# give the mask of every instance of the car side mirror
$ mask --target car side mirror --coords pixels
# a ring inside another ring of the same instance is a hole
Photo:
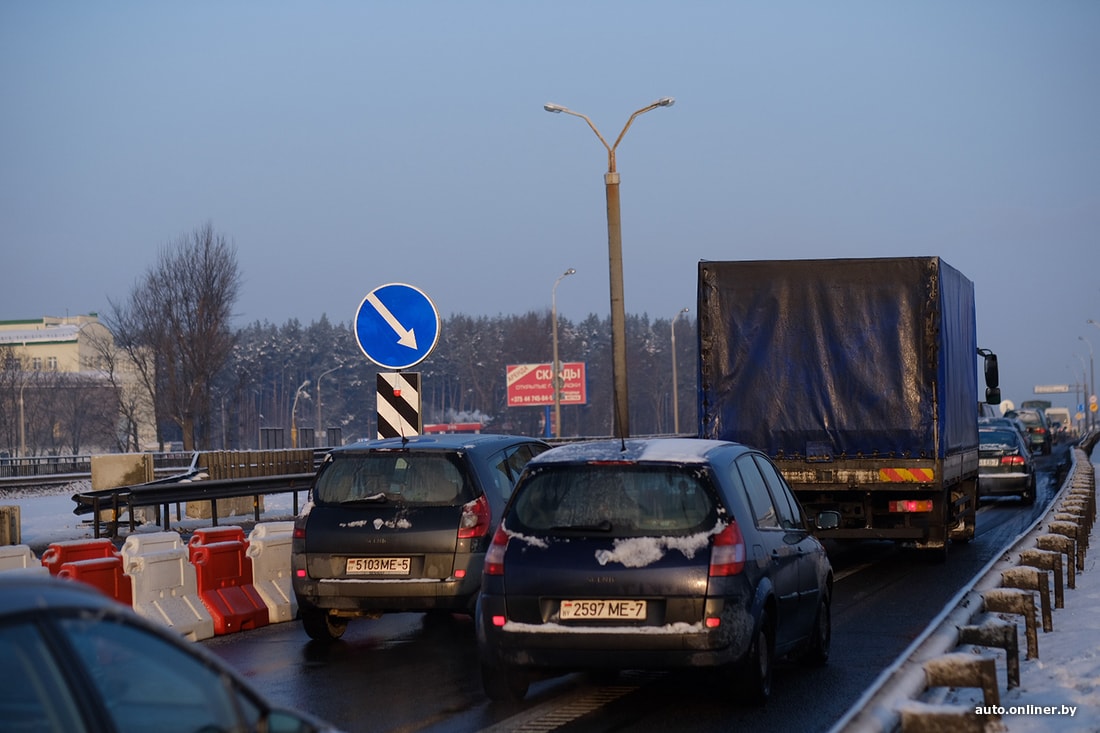
[[[838,528],[840,523],[840,513],[834,510],[823,510],[816,515],[815,520],[815,526],[817,530],[829,530]]]
[[[996,354],[986,349],[978,349],[978,354],[984,357],[984,373],[986,385],[986,396],[985,403],[993,405],[998,405],[1001,401],[1001,392],[999,386],[999,370]]]

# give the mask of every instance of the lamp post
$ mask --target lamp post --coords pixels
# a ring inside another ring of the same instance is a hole
[[[689,308],[684,307],[675,315],[671,322],[670,328],[672,361],[672,406],[674,421],[674,434],[679,434],[678,393],[677,360],[675,329],[675,325],[678,318],[683,314],[689,312]]]
[[[316,388],[316,430],[319,432],[323,430],[322,425],[322,412],[321,389],[321,381],[324,377],[344,367],[339,365],[320,374],[317,379]]]
[[[543,106],[545,110],[552,113],[564,113],[584,119],[608,152],[608,170],[605,175],[608,233],[613,370],[614,416],[617,436],[621,438],[629,437],[629,406],[627,380],[621,230],[619,184],[620,180],[616,167],[615,150],[636,117],[655,108],[672,106],[674,98],[664,97],[634,112],[630,117],[613,145],[609,145],[591,120],[585,115],[556,104],[548,103]]]
[[[563,278],[575,274],[575,268],[569,268],[556,279],[552,289],[552,340],[553,358],[551,379],[553,394],[554,411],[553,416],[554,422],[553,433],[555,438],[561,438],[560,403],[562,380],[560,375],[561,369],[558,348],[558,327],[556,305],[556,288]]]
[[[18,405],[19,411],[19,435],[20,449],[19,458],[26,458],[25,422],[24,403],[24,390],[27,383],[24,378],[20,385]]]
[[[1088,409],[1089,417],[1088,422],[1091,428],[1096,428],[1096,413],[1093,409],[1094,406],[1092,400],[1096,397],[1095,389],[1094,366],[1094,352],[1090,341],[1082,336],[1078,338],[1087,344],[1090,352],[1089,363],[1090,373],[1089,377],[1090,381],[1089,388]]]
[[[310,380],[306,380],[297,388],[292,405],[292,415],[291,436],[292,448],[297,448],[297,436],[296,413],[296,408],[299,398],[302,394],[306,394],[306,398],[309,398],[308,393],[303,392],[310,384]]]

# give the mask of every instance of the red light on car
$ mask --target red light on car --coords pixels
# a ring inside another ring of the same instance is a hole
[[[721,621],[719,617],[707,617],[704,622],[707,628],[717,628],[721,625]]]
[[[933,502],[930,500],[900,500],[889,502],[888,508],[891,513],[925,513],[933,511]]]
[[[464,569],[459,569],[455,571],[454,576],[455,578],[460,579],[465,577],[467,571]]]
[[[506,622],[506,617],[502,615],[493,615],[491,618],[491,622],[493,626],[498,627],[503,627]]]
[[[1016,455],[1011,456],[1003,456],[1000,463],[1004,466],[1020,466],[1025,465],[1025,460],[1022,456]]]
[[[306,578],[307,576],[307,571],[304,569],[298,569],[294,572],[298,578]]]
[[[716,535],[712,546],[709,573],[710,577],[731,576],[739,574],[743,569],[746,556],[746,551],[743,537],[736,522],[732,521],[723,530]]]
[[[488,533],[491,517],[491,510],[487,497],[483,495],[477,499],[468,503],[463,506],[462,513],[459,524],[458,539],[482,537]]]
[[[487,575],[504,575],[504,558],[507,544],[509,539],[502,526],[497,529],[494,535],[489,548],[485,555],[484,566],[484,573]]]

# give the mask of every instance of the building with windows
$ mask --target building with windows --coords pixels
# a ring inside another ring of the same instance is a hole
[[[21,456],[73,452],[105,452],[126,447],[144,450],[156,448],[154,412],[150,400],[131,361],[115,348],[113,337],[94,312],[86,315],[0,321],[0,451]]]

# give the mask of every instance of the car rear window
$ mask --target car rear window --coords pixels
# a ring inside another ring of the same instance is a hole
[[[677,466],[637,464],[590,465],[543,466],[528,475],[517,494],[508,520],[508,527],[522,531],[551,532],[598,532],[612,537],[691,532],[714,523],[714,503],[704,484],[705,474],[693,469]]]
[[[993,446],[1013,448],[1018,447],[1018,442],[1019,438],[1018,434],[1010,430],[994,429],[996,430],[982,430],[979,432],[980,444],[984,446]]]
[[[464,503],[474,498],[461,458],[457,455],[436,451],[373,451],[361,453],[334,454],[331,462],[319,473],[313,491],[313,501],[318,504],[374,503],[400,502],[410,505],[432,505]]]

